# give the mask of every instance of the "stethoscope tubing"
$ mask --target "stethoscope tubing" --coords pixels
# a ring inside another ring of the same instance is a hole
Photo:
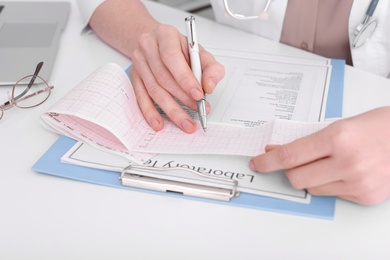
[[[368,8],[366,12],[363,20],[357,27],[355,33],[355,38],[352,44],[352,47],[355,48],[362,46],[371,36],[374,32],[376,28],[378,22],[376,18],[373,18],[373,15],[380,0],[371,0]],[[269,19],[268,10],[271,4],[272,0],[267,0],[263,11],[260,16],[245,16],[247,15],[233,13],[229,8],[227,0],[223,0],[224,6],[227,13],[232,17],[236,19],[243,20],[251,20],[256,19],[267,20]],[[372,29],[371,33],[367,34],[369,31],[368,29]]]

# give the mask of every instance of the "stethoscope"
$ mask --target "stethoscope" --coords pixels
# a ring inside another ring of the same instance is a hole
[[[373,13],[374,13],[377,6],[379,0],[372,0],[366,12],[364,19],[361,24],[358,25],[355,31],[355,38],[352,44],[353,48],[357,48],[361,46],[371,37],[374,32],[376,28],[378,23],[378,19],[373,17]],[[231,11],[228,4],[227,0],[223,0],[223,2],[226,12],[232,17],[239,20],[250,20],[254,19],[267,20],[269,19],[269,15],[268,10],[270,5],[273,0],[267,0],[267,1],[263,10],[259,15],[252,16],[248,16],[243,14],[239,14]]]
[[[358,25],[355,31],[355,38],[352,44],[352,46],[356,48],[361,46],[371,37],[374,32],[376,28],[378,23],[378,19],[373,17],[373,13],[374,13],[376,8],[379,1],[380,0],[372,0],[366,12],[366,14],[362,23]]]
[[[255,19],[268,20],[269,18],[268,8],[273,0],[267,0],[267,1],[263,10],[260,14],[260,15],[253,16],[249,16],[241,14],[236,13],[231,11],[228,4],[227,0],[223,0],[224,6],[225,9],[228,14],[234,18],[240,20],[250,20]]]

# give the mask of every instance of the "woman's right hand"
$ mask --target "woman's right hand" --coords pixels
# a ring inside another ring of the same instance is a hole
[[[175,27],[160,24],[152,32],[141,34],[138,39],[138,45],[131,55],[132,61],[132,65],[130,71],[130,76],[139,107],[148,123],[155,131],[161,130],[164,126],[162,118],[156,107],[157,104],[174,123],[174,124],[187,133],[193,133],[196,129],[197,125],[191,117],[179,104],[176,99],[189,108],[196,111],[197,110],[196,101],[201,99],[206,94],[211,94],[219,81],[224,77],[224,68],[221,64],[217,62],[213,55],[205,50],[202,46],[199,46],[200,56],[202,71],[202,83],[200,84],[191,72],[187,39]],[[207,104],[207,112],[210,112],[210,104]]]

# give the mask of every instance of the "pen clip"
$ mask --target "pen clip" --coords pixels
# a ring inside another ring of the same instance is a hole
[[[195,29],[195,17],[193,16],[188,16],[190,17],[186,17],[185,19],[187,26],[187,40],[190,48],[194,48],[196,44],[197,38],[196,40]]]

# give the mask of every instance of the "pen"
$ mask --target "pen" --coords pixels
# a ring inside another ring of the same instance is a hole
[[[202,72],[200,60],[198,43],[197,39],[195,23],[195,16],[190,16],[186,18],[185,17],[187,35],[187,39],[189,51],[191,66],[192,71],[194,75],[200,84],[203,82],[201,80],[202,76]],[[207,127],[206,101],[205,95],[203,98],[197,101],[198,112],[201,124],[204,131],[206,131]]]

